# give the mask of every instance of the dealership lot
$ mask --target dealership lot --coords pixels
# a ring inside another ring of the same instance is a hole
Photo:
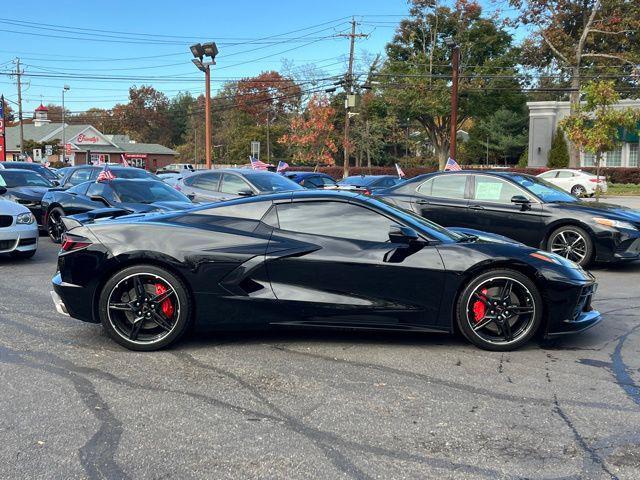
[[[614,266],[595,270],[600,286],[595,304],[606,320],[587,333],[550,342],[532,343],[522,350],[505,354],[485,352],[450,336],[309,331],[233,334],[196,334],[166,352],[138,353],[124,350],[103,335],[100,326],[85,324],[55,313],[48,293],[58,247],[42,237],[39,251],[32,261],[1,260],[0,311],[0,402],[2,406],[0,457],[2,478],[135,478],[144,475],[154,478],[436,478],[638,478],[640,474],[640,320],[638,290],[640,263]]]

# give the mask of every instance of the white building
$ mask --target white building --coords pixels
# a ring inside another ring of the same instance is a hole
[[[560,121],[569,115],[570,105],[569,101],[543,101],[541,102],[528,102],[530,117],[529,130],[528,163],[529,167],[543,167],[547,165],[548,154],[551,147],[553,137]],[[623,142],[619,148],[604,155],[602,166],[611,167],[639,167],[639,160],[640,140],[637,132],[623,132]],[[614,108],[624,109],[629,108],[640,109],[640,100],[625,99],[620,101]],[[593,155],[581,153],[580,166],[588,167],[595,166],[595,159]]]

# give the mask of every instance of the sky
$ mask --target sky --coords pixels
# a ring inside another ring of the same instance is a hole
[[[56,1],[28,0],[28,8],[4,9],[0,12],[0,92],[11,101],[17,101],[16,78],[5,75],[15,69],[14,58],[20,57],[25,74],[23,78],[23,108],[26,119],[41,102],[60,104],[62,88],[66,84],[71,88],[64,97],[67,110],[78,112],[94,106],[105,108],[127,101],[130,85],[152,85],[172,97],[182,90],[197,94],[204,92],[204,77],[192,63],[189,45],[195,42],[216,41],[220,52],[212,71],[212,88],[214,92],[227,80],[256,75],[265,70],[280,70],[285,59],[296,67],[313,64],[327,77],[344,73],[349,49],[349,39],[340,35],[349,32],[352,15],[359,23],[357,31],[368,35],[356,42],[357,63],[376,53],[384,51],[384,46],[392,37],[399,21],[408,14],[406,0],[339,0],[303,1],[281,0],[273,2],[238,0],[232,2],[185,0],[179,2],[164,0]]]

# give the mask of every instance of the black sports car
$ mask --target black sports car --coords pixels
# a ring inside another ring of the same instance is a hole
[[[182,210],[193,206],[192,202],[184,195],[160,181],[139,179],[116,179],[106,182],[85,182],[67,190],[55,189],[48,191],[42,199],[42,208],[45,213],[44,222],[51,240],[58,244],[65,229],[62,220],[63,216],[74,215],[92,211],[96,212],[90,217],[97,218],[103,213],[107,216],[114,216],[114,208],[122,210],[126,213],[142,213],[162,211]]]
[[[48,180],[53,183],[57,183],[59,179],[58,175],[55,172],[41,164],[33,162],[11,161],[7,161],[2,164],[5,169],[20,169],[29,170],[34,172],[40,175]]]
[[[54,185],[48,180],[37,173],[24,169],[0,169],[0,187],[5,187],[8,191],[1,197],[6,200],[12,200],[25,206],[31,211],[35,218],[39,227],[43,229],[43,211],[41,204],[43,197]]]
[[[67,227],[51,292],[58,311],[84,321],[102,324],[113,340],[133,350],[154,350],[175,342],[192,324],[237,329],[261,325],[362,328],[410,331],[453,332],[458,328],[472,343],[486,349],[509,350],[524,344],[537,332],[554,335],[585,330],[600,321],[600,314],[590,306],[595,287],[593,276],[561,257],[498,238],[484,240],[469,233],[455,233],[384,202],[349,192],[307,190],[221,202],[185,211],[150,216],[139,215],[85,225],[65,217]]]
[[[443,172],[419,176],[381,193],[382,198],[446,227],[463,227],[502,235],[516,240],[530,246],[554,252],[583,266],[593,262],[607,262],[625,260],[634,260],[640,258],[640,211],[617,205],[582,201],[559,188],[539,178],[519,173],[501,172],[460,171],[456,172]]]

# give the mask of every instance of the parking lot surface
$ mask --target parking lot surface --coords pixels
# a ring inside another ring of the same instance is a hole
[[[56,314],[48,294],[58,248],[42,237],[39,251],[32,261],[0,260],[0,478],[266,478],[309,479],[539,478],[638,479],[640,470],[640,263],[594,269],[600,287],[594,305],[604,314],[604,322],[585,333],[552,341],[533,342],[519,351],[501,354],[479,350],[459,339],[444,335],[275,330],[269,333],[195,334],[168,350],[146,354],[128,351],[106,338],[99,327]]]

